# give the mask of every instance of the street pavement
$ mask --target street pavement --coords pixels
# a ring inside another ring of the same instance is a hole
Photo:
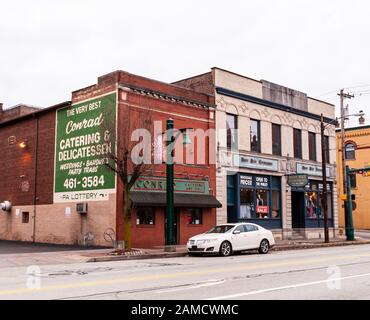
[[[274,300],[289,299],[370,299],[370,245],[271,252],[267,256],[254,253],[242,254],[226,258],[218,257],[188,257],[145,260],[135,260],[94,263],[74,262],[34,266],[8,266],[0,267],[0,299],[81,299],[92,300],[96,299],[189,300],[270,299]]]

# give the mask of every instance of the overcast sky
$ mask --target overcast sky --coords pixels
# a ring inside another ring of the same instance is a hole
[[[95,83],[98,76],[120,69],[148,77],[169,82],[209,71],[214,65],[257,79],[264,79],[305,92],[309,95],[338,104],[336,93],[340,88],[349,87],[348,91],[359,93],[350,103],[352,112],[362,109],[370,114],[370,2],[365,0],[263,0],[144,0],[140,1],[90,0],[66,0],[62,1],[38,0],[2,0],[0,4],[0,100],[7,108],[22,102],[43,107],[71,99],[71,91]]]

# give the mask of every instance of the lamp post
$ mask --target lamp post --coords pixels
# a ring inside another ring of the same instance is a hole
[[[191,128],[187,128],[179,129],[179,131],[175,137],[174,133],[174,121],[172,118],[168,118],[166,122],[166,215],[165,236],[165,240],[166,250],[172,251],[175,244],[174,229],[175,216],[174,213],[174,148],[173,144],[180,134],[184,133],[184,139],[183,144],[190,144],[186,131]]]
[[[173,133],[174,123],[173,119],[169,118],[166,122],[166,183],[166,241],[165,239],[166,246],[170,246],[174,245],[174,234],[173,230],[174,220],[174,170],[173,151],[169,147],[174,141]]]

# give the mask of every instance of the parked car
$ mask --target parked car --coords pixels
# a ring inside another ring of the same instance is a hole
[[[222,256],[229,256],[235,252],[245,251],[249,250],[258,249],[261,254],[267,254],[271,247],[275,245],[275,241],[272,232],[258,225],[250,223],[239,223],[235,224],[225,224],[216,226],[207,232],[190,238],[187,244],[187,248],[189,255],[200,254],[219,254]]]

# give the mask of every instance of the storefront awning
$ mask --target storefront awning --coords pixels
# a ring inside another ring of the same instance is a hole
[[[213,196],[209,195],[187,194],[175,193],[174,198],[174,203],[175,207],[180,207],[203,208],[218,208],[222,207],[221,203]],[[160,192],[131,192],[130,197],[135,206],[149,206],[166,207],[166,193]]]

